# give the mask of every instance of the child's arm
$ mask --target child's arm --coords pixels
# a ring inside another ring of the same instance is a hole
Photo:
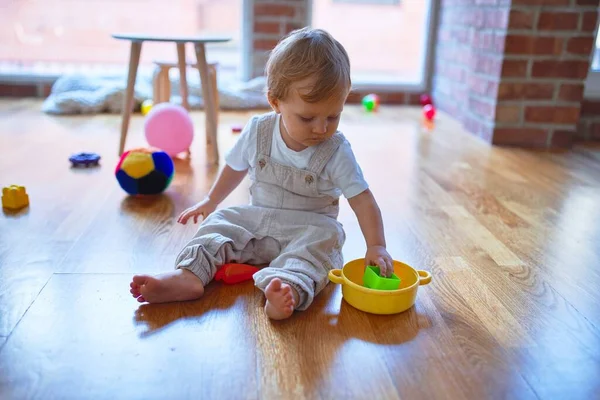
[[[347,200],[356,215],[367,245],[367,250],[365,258],[366,265],[377,265],[380,269],[381,275],[389,277],[393,272],[393,264],[391,256],[387,253],[381,212],[371,191],[368,189],[357,195]]]
[[[208,199],[217,206],[234,190],[235,190],[242,181],[246,175],[248,170],[238,171],[234,170],[226,164],[219,175],[215,183],[214,183],[207,196]]]
[[[242,181],[247,174],[247,170],[237,171],[233,169],[226,164],[220,173],[216,181],[213,185],[205,199],[184,211],[178,218],[179,223],[185,224],[190,217],[194,217],[194,223],[197,223],[198,216],[201,215],[205,218],[214,211],[217,207]]]

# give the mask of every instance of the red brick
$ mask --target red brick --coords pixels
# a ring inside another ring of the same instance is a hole
[[[386,93],[380,94],[383,96],[383,100],[380,100],[385,104],[404,104],[405,102],[405,98],[406,94],[403,92],[388,92],[390,93]],[[363,94],[367,96],[368,93]]]
[[[592,115],[595,116],[600,115],[600,100],[598,100],[584,99],[582,103],[581,114],[583,116],[588,116]]]
[[[0,97],[4,96],[7,97],[37,97],[38,93],[36,84],[12,84],[0,84]]]
[[[497,105],[496,109],[495,118],[496,122],[507,123],[519,123],[520,121],[521,109],[521,105]]]
[[[569,124],[576,124],[579,118],[580,112],[580,106],[528,106],[525,110],[525,122],[544,123]]]
[[[585,140],[588,135],[589,125],[588,121],[584,121],[581,117],[577,125],[577,130],[574,139],[577,139],[578,141]]]
[[[502,66],[502,72],[501,70],[502,77],[525,77],[527,74],[527,66],[528,60],[504,60]]]
[[[297,23],[296,23],[289,22],[285,24],[285,34],[292,32],[292,31],[300,29],[304,27],[304,25]]]
[[[278,22],[254,21],[254,32],[256,33],[275,34],[280,34],[280,23]]]
[[[485,14],[485,21],[484,25],[486,29],[495,29],[506,28],[508,19],[508,14],[509,16],[508,10],[504,9],[494,8],[496,9],[488,10]]]
[[[581,102],[583,98],[584,88],[584,84],[562,84],[559,91],[558,98],[560,100]]]
[[[468,81],[468,86],[469,90],[475,94],[486,97],[493,98],[497,97],[498,82],[485,77],[479,76],[474,74],[470,74]]]
[[[548,135],[548,131],[544,129],[515,127],[516,128],[497,128],[494,130],[492,143],[495,145],[508,146],[537,147],[544,147],[547,145]]]
[[[554,91],[554,84],[550,83],[540,83],[518,82],[501,82],[498,89],[498,99],[507,100],[527,99],[544,100],[544,99],[548,100],[552,99]]]
[[[414,105],[420,105],[420,96],[422,96],[418,93],[407,93],[405,100],[405,104]]]
[[[579,13],[563,12],[541,12],[539,17],[538,24],[538,30],[573,30],[577,28],[579,19]]]
[[[571,148],[575,134],[575,132],[573,131],[558,130],[553,132],[551,136],[550,147],[555,148]]]
[[[495,105],[488,102],[483,101],[474,98],[470,98],[469,103],[469,108],[476,114],[483,117],[493,119],[495,110]]]
[[[473,53],[471,59],[470,64],[472,71],[479,73],[483,73],[488,75],[497,76],[500,74],[502,67],[502,60],[500,56],[493,54]]]
[[[473,37],[473,47],[479,49],[490,50],[494,50],[494,40],[495,36],[494,33],[486,32],[476,31]]]
[[[285,5],[270,3],[259,3],[254,5],[254,16],[268,16],[289,17],[293,17],[296,11],[295,7],[289,5]]]
[[[513,6],[518,5],[527,5],[548,6],[565,6],[570,5],[570,0],[512,0],[512,4]]]
[[[43,87],[43,95],[44,97],[48,97],[51,93],[52,88],[52,84],[44,84]]]
[[[586,37],[574,37],[569,39],[567,43],[567,53],[578,54],[589,55],[594,47],[595,41],[595,37],[588,36]]]
[[[599,4],[598,0],[576,0],[575,3],[576,4],[582,6],[593,6],[597,7]]]
[[[598,16],[598,12],[594,11],[590,11],[582,14],[582,26],[581,28],[582,32],[594,32],[596,28],[597,20]]]
[[[504,50],[508,54],[524,54],[547,55],[560,55],[562,52],[562,39],[554,37],[547,37],[523,35],[507,35],[506,37]]]
[[[535,15],[533,11],[517,10],[511,10],[508,25],[508,29],[532,29],[534,25],[534,21]]]
[[[558,78],[584,79],[587,75],[590,62],[582,60],[568,60],[564,61],[546,60],[541,61],[534,61],[532,68],[532,77]]]
[[[270,50],[274,48],[277,44],[279,40],[271,39],[255,39],[254,42],[254,49],[259,50]]]
[[[600,123],[596,122],[591,124],[589,134],[589,138],[593,140],[600,140]]]
[[[496,33],[494,41],[494,51],[499,54],[504,53],[506,37],[506,33]]]

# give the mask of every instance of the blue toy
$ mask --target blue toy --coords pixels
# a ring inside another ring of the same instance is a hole
[[[90,153],[80,152],[82,153],[73,154],[69,159],[73,167],[83,166],[84,167],[88,167],[91,165],[97,166],[101,157],[95,153]]]

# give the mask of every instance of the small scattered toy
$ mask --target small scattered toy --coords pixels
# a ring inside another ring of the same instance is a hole
[[[436,112],[435,108],[432,104],[428,104],[423,107],[423,114],[425,119],[430,122],[434,119]]]
[[[83,166],[84,167],[88,167],[92,165],[97,166],[101,157],[95,153],[90,153],[83,152],[77,153],[72,155],[69,159],[73,167]]]
[[[375,266],[366,266],[363,278],[364,286],[371,289],[382,290],[396,290],[400,287],[401,279],[397,275],[393,274],[389,277],[384,277],[380,275],[380,268]]]
[[[258,268],[247,264],[233,263],[228,263],[219,268],[214,278],[217,281],[222,281],[227,284],[234,284],[250,280],[252,279],[253,274],[260,270]]]
[[[149,148],[140,148],[127,151],[122,155],[115,169],[115,173],[117,180],[122,188],[130,195],[154,195],[159,194],[165,190],[171,182],[175,172],[173,160],[166,152],[160,150]]]
[[[431,97],[427,94],[422,94],[420,97],[420,102],[421,106],[432,105],[433,105],[433,102]]]
[[[148,100],[144,100],[141,105],[141,110],[140,110],[142,115],[145,116],[150,112],[153,106],[153,101],[150,99],[146,99]]]
[[[377,111],[380,103],[380,101],[379,97],[375,94],[369,94],[362,98],[362,104],[366,111]]]
[[[14,210],[20,209],[29,205],[29,199],[28,195],[24,186],[14,185],[2,188],[2,204],[3,208]]]
[[[237,124],[232,126],[232,132],[235,133],[240,133],[242,130],[243,129],[241,125],[237,125]]]

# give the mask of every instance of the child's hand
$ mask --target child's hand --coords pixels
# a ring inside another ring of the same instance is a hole
[[[368,247],[365,258],[365,267],[369,265],[376,266],[380,268],[380,275],[386,277],[390,277],[393,272],[393,262],[391,257],[384,246],[372,246]]]
[[[210,198],[206,198],[197,204],[185,210],[178,218],[177,222],[185,225],[190,217],[194,217],[194,223],[198,223],[198,216],[201,215],[205,219],[216,209],[216,205],[211,202]]]

